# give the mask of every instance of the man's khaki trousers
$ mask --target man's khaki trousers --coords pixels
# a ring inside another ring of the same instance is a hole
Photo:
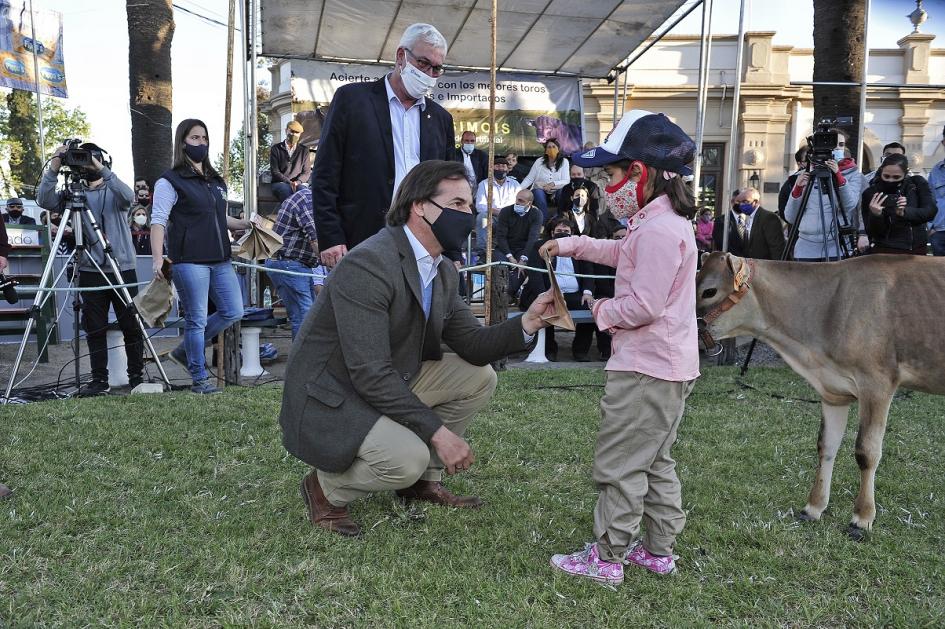
[[[640,373],[609,371],[601,404],[601,422],[596,446],[593,475],[601,491],[594,511],[594,530],[601,558],[613,562],[621,561],[628,547],[639,533],[641,520],[645,521],[646,527],[643,543],[648,552],[659,555],[670,555],[676,538],[685,525],[686,517],[682,508],[681,487],[670,452],[685,408],[685,402],[695,382],[674,382],[657,379]]]
[[[440,481],[445,467],[434,451],[411,430],[387,417],[382,415],[364,440],[352,465],[342,473],[317,472],[319,482],[329,502],[336,506],[344,506],[370,493],[400,489],[412,486],[417,480]],[[434,410],[449,430],[462,437],[474,415],[491,401],[498,379],[491,366],[476,367],[463,360],[456,354],[446,353],[440,361],[424,361],[411,390],[422,402]]]

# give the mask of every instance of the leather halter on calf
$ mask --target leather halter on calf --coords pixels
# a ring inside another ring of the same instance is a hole
[[[713,308],[702,317],[697,318],[699,334],[709,356],[715,356],[722,352],[722,348],[709,333],[708,326],[720,316],[739,303],[750,289],[750,280],[754,270],[754,262],[750,259],[743,259],[739,268],[735,273],[734,280],[734,292],[729,294],[722,302]],[[709,354],[710,348],[719,350]]]

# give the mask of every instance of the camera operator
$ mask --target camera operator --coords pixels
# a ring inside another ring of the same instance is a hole
[[[820,182],[812,177],[812,170],[826,168],[835,181],[840,213],[837,221],[841,229],[848,228],[858,234],[857,246],[862,252],[868,248],[868,240],[860,224],[858,208],[861,193],[866,184],[864,178],[846,146],[847,134],[841,130],[834,128],[825,133],[837,133],[837,143],[828,156],[818,155],[816,148],[807,152],[808,169],[798,175],[785,207],[785,220],[792,225],[796,221],[801,210],[801,203],[805,187],[809,184],[813,186],[799,226],[797,239],[792,254],[795,261],[833,261],[841,259],[843,252],[838,249],[838,235],[835,228],[835,209],[831,201],[829,190],[821,189]]]
[[[112,248],[113,255],[121,273],[121,277],[115,278],[105,256],[103,244],[97,240],[86,215],[82,215],[82,235],[86,251],[79,264],[79,286],[84,288],[136,282],[136,256],[127,221],[127,213],[134,199],[131,188],[121,181],[102,161],[102,149],[91,143],[85,143],[78,148],[91,151],[91,166],[80,169],[86,198],[86,207],[100,227],[103,234]],[[93,380],[78,393],[84,396],[108,393],[108,362],[106,337],[109,305],[113,308],[123,334],[128,364],[129,383],[133,388],[142,382],[143,362],[143,348],[141,332],[132,310],[124,304],[116,290],[88,291],[82,294],[82,324],[87,336]],[[56,190],[58,176],[64,154],[70,149],[64,145],[57,150],[42,178],[37,197],[39,205],[52,213],[61,212],[67,207],[70,193],[67,188]],[[128,288],[133,296],[136,292],[136,288]]]
[[[890,154],[884,159],[870,185],[862,195],[862,211],[865,228],[873,246],[871,253],[926,255],[928,237],[927,222],[935,218],[937,208],[928,182],[919,175],[909,175],[908,159],[903,154]]]

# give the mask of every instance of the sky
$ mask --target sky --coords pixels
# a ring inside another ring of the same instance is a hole
[[[62,104],[70,108],[78,106],[87,114],[93,131],[90,139],[112,152],[116,174],[130,182],[132,173],[127,51],[128,38],[125,8],[126,0],[34,0],[34,7],[56,10],[63,14],[65,65],[70,97]],[[204,120],[209,128],[212,156],[222,152],[227,29],[182,9],[194,12],[223,23],[227,20],[228,0],[174,0],[176,29],[172,48],[174,100],[173,125],[185,118],[195,117]],[[776,31],[775,43],[812,48],[812,0],[777,1],[773,0],[749,0],[746,30]],[[870,48],[896,48],[896,41],[912,30],[906,17],[915,7],[915,2],[908,0],[872,0],[869,40]],[[734,35],[738,29],[739,0],[714,0],[713,33]],[[927,0],[922,4],[930,17],[921,30],[938,36],[932,47],[945,47],[945,0]],[[233,134],[238,133],[242,120],[242,65],[236,62],[234,78]],[[697,9],[673,30],[677,34],[699,33],[701,23],[701,9]],[[269,81],[268,71],[257,71],[257,78]]]

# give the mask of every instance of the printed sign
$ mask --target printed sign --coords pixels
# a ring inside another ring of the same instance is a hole
[[[62,16],[57,12],[33,7],[32,16],[36,21],[32,23],[29,0],[0,0],[0,86],[36,92],[36,74],[34,68],[34,58],[39,70],[39,88],[43,94],[64,98],[68,97],[63,55]]]

